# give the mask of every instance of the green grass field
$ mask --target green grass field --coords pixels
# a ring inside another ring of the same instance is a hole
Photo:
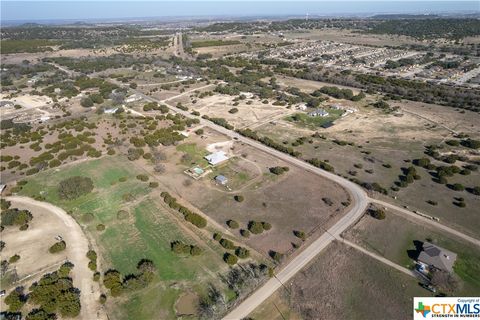
[[[119,319],[175,319],[174,304],[176,299],[182,292],[183,287],[202,289],[202,283],[217,281],[212,275],[225,265],[220,256],[188,235],[174,220],[173,213],[157,204],[156,199],[160,191],[150,189],[147,182],[142,182],[136,179],[138,173],[125,157],[115,156],[85,162],[63,168],[59,171],[53,170],[44,171],[30,178],[21,192],[22,195],[31,196],[43,195],[46,201],[59,206],[70,212],[85,228],[95,241],[105,262],[102,266],[103,272],[113,267],[125,275],[136,272],[136,265],[143,257],[152,260],[159,270],[156,280],[146,289],[135,292],[128,296],[128,303],[121,302],[124,297],[114,300],[112,309]],[[57,193],[57,185],[63,179],[77,175],[91,177],[95,187],[91,193],[70,201],[60,200]],[[198,244],[204,251],[199,257],[179,256],[170,251],[170,242],[179,240],[189,244]],[[128,216],[122,219],[117,218],[117,213],[120,209],[128,211]],[[122,196],[126,193],[132,194],[136,200],[126,202]],[[106,227],[105,231],[99,232],[96,228],[97,223],[103,223]],[[88,212],[94,216],[88,222],[83,219]],[[168,286],[172,283],[182,284],[174,290]],[[119,182],[120,178],[126,178],[125,182]]]
[[[203,158],[208,154],[207,150],[199,148],[195,143],[185,143],[177,146],[176,149],[178,151],[183,152],[185,156],[182,159],[181,163],[187,166],[197,165],[201,167],[206,167],[209,163]]]

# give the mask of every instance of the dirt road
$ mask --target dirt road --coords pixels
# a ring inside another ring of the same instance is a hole
[[[28,197],[14,196],[5,198],[18,206],[27,205],[32,209],[45,210],[60,219],[65,227],[64,230],[58,230],[67,244],[70,250],[70,254],[66,258],[74,264],[73,277],[74,286],[80,289],[81,312],[79,318],[84,320],[101,319],[107,319],[98,302],[100,291],[98,283],[93,281],[93,273],[88,267],[89,259],[85,256],[89,248],[89,243],[81,228],[71,216],[62,209],[49,203],[37,201]]]

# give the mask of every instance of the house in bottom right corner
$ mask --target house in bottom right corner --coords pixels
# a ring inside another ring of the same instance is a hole
[[[450,273],[453,272],[453,266],[457,258],[457,254],[429,242],[424,242],[423,245],[422,250],[417,258],[417,262],[422,265],[429,269],[435,269],[448,272]]]

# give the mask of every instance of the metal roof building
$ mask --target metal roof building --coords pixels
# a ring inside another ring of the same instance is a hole
[[[224,151],[220,151],[213,153],[206,156],[205,155],[205,159],[209,162],[210,165],[216,165],[225,161],[229,159],[229,158]]]

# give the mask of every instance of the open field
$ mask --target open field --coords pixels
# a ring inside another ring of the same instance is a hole
[[[410,268],[414,267],[414,262],[409,256],[409,251],[415,250],[414,241],[429,241],[458,254],[454,268],[455,272],[461,280],[460,286],[455,294],[459,296],[465,296],[474,295],[479,292],[480,288],[479,265],[480,267],[480,252],[477,247],[429,227],[418,224],[418,222],[394,213],[389,210],[385,220],[378,220],[366,215],[353,227],[345,233],[346,238],[359,244],[369,250],[405,267]]]
[[[277,299],[268,301],[251,315],[253,319],[265,319],[266,317],[274,319],[359,319],[406,319],[412,317],[413,296],[429,296],[429,293],[418,285],[416,280],[388,267],[357,251],[338,242],[333,242],[303,271],[295,276],[291,282],[284,284],[286,289],[280,289],[277,294]],[[282,306],[286,304],[291,308],[290,314],[282,312],[284,318],[278,312],[286,309]],[[389,308],[380,307],[375,302],[380,302]],[[278,307],[272,306],[274,302]],[[273,317],[269,316],[272,311]]]
[[[225,266],[220,256],[213,253],[205,243],[197,243],[198,238],[185,231],[165,208],[159,205],[158,195],[148,187],[148,183],[142,183],[134,177],[141,171],[136,171],[124,157],[112,157],[103,159],[86,162],[66,168],[61,171],[51,170],[39,173],[27,183],[21,193],[25,195],[34,196],[42,195],[49,202],[54,203],[64,208],[74,216],[88,232],[98,247],[106,268],[112,267],[124,274],[134,273],[137,262],[143,258],[151,259],[157,267],[158,273],[153,285],[134,293],[135,298],[127,303],[123,303],[123,298],[109,300],[108,308],[118,319],[127,319],[134,315],[147,319],[152,316],[151,303],[152,294],[171,297],[165,304],[172,303],[169,308],[155,309],[154,317],[165,319],[174,319],[173,308],[176,297],[181,294],[182,288],[189,287],[194,283],[196,287],[205,281],[213,281],[212,272],[222,270]],[[76,175],[88,176],[93,179],[95,188],[92,193],[71,201],[59,200],[56,190],[57,183],[67,177]],[[200,257],[184,257],[176,255],[170,250],[170,243],[176,240],[199,245],[205,251]],[[95,228],[99,222],[106,226],[105,231],[100,232]],[[118,210],[127,210],[127,216],[119,218]],[[125,194],[133,196],[133,200],[125,201]],[[175,283],[177,289],[173,290],[168,287]],[[177,294],[170,296],[173,291]]]

